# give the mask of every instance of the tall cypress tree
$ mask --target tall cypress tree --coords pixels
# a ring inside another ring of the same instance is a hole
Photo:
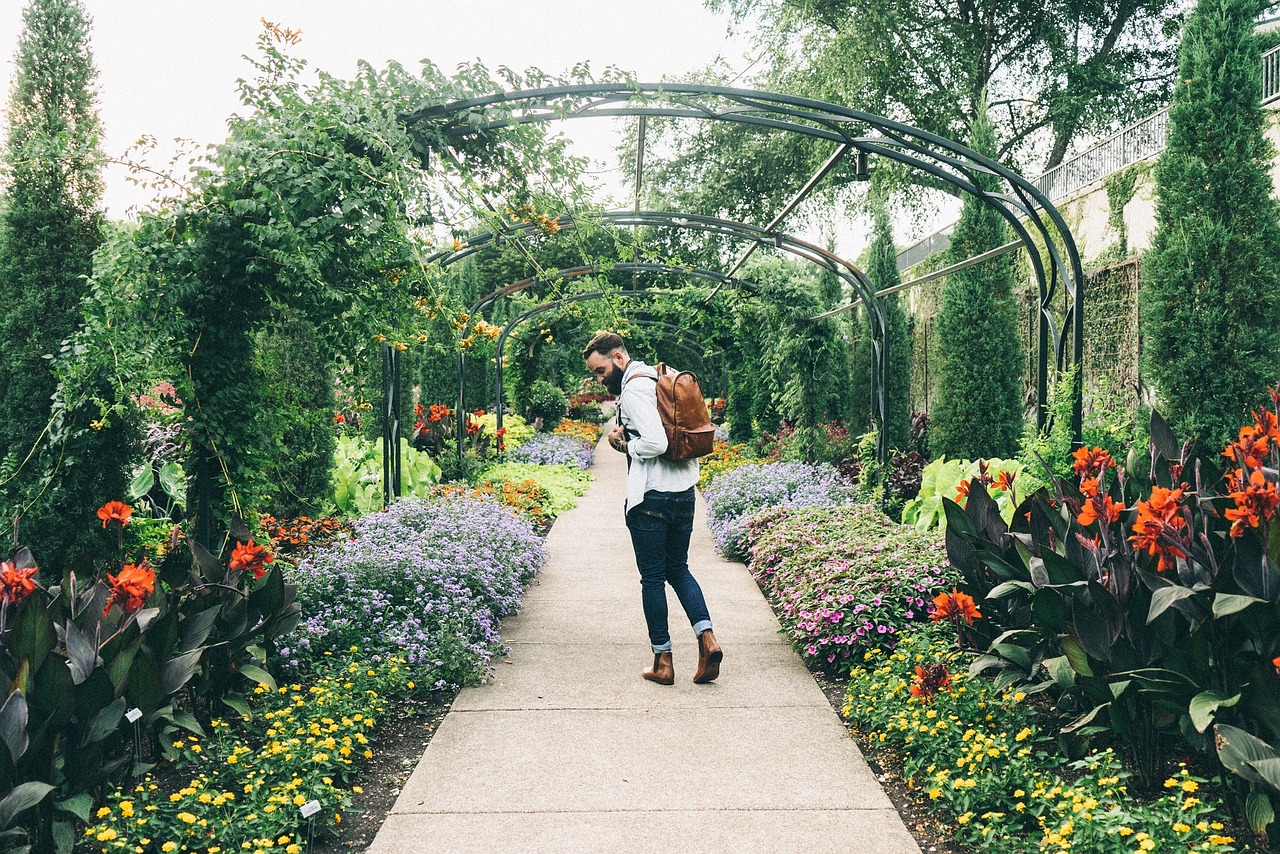
[[[1280,379],[1280,207],[1273,198],[1269,169],[1272,150],[1263,134],[1265,120],[1260,106],[1259,41],[1252,30],[1261,5],[1255,0],[1201,0],[1185,25],[1179,55],[1179,75],[1169,113],[1168,147],[1156,166],[1157,228],[1144,264],[1141,297],[1146,369],[1178,434],[1197,437],[1216,448],[1233,436],[1248,408],[1264,399],[1267,385]]]
[[[893,449],[906,449],[910,438],[911,407],[910,402],[910,341],[906,314],[898,294],[892,294],[881,299],[886,321],[887,345],[885,352],[888,363],[888,378],[886,386],[886,422],[882,427],[886,447]],[[873,197],[873,239],[868,253],[867,275],[877,291],[892,287],[901,283],[891,225],[883,197],[877,192]]]
[[[5,478],[21,465],[21,472],[5,486],[4,503],[10,511],[22,506],[22,497],[41,485],[33,449],[37,447],[49,421],[56,382],[50,357],[78,325],[80,303],[101,233],[100,124],[95,105],[96,72],[89,47],[89,20],[78,0],[32,0],[24,11],[8,108],[8,130],[4,155],[10,179],[0,224],[0,360],[0,457]],[[81,498],[87,503],[121,497],[92,495]]]
[[[825,419],[849,424],[852,396],[852,345],[849,332],[850,324],[848,314],[842,314],[833,318],[832,326],[834,334],[832,358],[830,368],[830,377],[826,384]],[[842,291],[842,281],[834,272],[824,269],[819,272],[819,303],[823,311],[830,310],[844,303],[845,297]],[[828,251],[834,252],[834,247],[830,242],[827,247]]]
[[[1016,453],[1023,428],[1020,342],[1010,260],[1003,256],[959,271],[946,278],[935,328],[939,343],[938,394],[930,422],[930,452],[954,458],[1007,457]],[[951,244],[950,259],[953,264],[1006,243],[1006,224],[998,212],[975,196],[967,196]],[[975,120],[970,145],[976,151],[991,157],[996,148],[993,127],[984,110]],[[983,174],[976,179],[987,191],[997,189],[998,178]]]

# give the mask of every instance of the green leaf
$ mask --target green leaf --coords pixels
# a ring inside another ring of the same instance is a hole
[[[188,731],[203,737],[205,734],[201,725],[197,719],[188,712],[179,711],[172,714],[171,719],[174,724]]]
[[[1153,591],[1146,624],[1151,623],[1177,602],[1195,596],[1195,592],[1189,588],[1176,585],[1169,585]]]
[[[988,592],[985,598],[989,600],[1001,599],[1014,595],[1020,591],[1034,594],[1036,588],[1029,582],[1018,580],[1010,580],[997,585]]]
[[[181,466],[175,462],[167,462],[159,469],[159,481],[163,490],[180,505],[186,506],[186,476]]]
[[[126,709],[126,701],[123,696],[116,699],[110,704],[102,709],[95,715],[81,745],[85,746],[96,743],[117,729]]]
[[[30,661],[30,671],[33,675],[39,670],[46,657],[56,647],[57,635],[46,606],[39,607],[37,602],[31,602],[19,616],[12,627],[12,634],[9,640],[11,650],[15,659],[22,659],[25,655]]]
[[[126,496],[130,502],[135,502],[148,494],[156,483],[150,463],[144,463],[130,482],[126,492]]]
[[[9,695],[0,710],[0,739],[5,743],[15,766],[27,750],[30,743],[27,730],[29,709],[22,691],[14,690]]]
[[[1229,697],[1215,691],[1204,691],[1192,698],[1189,705],[1189,713],[1192,722],[1198,732],[1204,733],[1212,722],[1216,711],[1221,707],[1227,707],[1234,706],[1242,698],[1239,693]]]
[[[201,647],[180,654],[168,660],[162,665],[160,673],[161,685],[164,695],[169,696],[178,691],[190,679],[199,663],[205,647]]]
[[[85,822],[89,822],[89,814],[93,804],[93,797],[88,793],[81,793],[64,800],[55,802],[54,805],[55,809],[71,814]]]
[[[64,627],[66,647],[68,656],[68,663],[71,670],[73,684],[78,685],[86,681],[100,661],[95,643],[86,636],[72,621],[68,620]]]
[[[1280,757],[1252,760],[1248,763],[1253,767],[1266,782],[1269,785],[1275,790],[1280,791]]]
[[[1216,724],[1214,728],[1215,732],[1215,742],[1219,758],[1223,765],[1237,775],[1250,782],[1264,784],[1264,779],[1252,765],[1252,762],[1280,757],[1266,742],[1239,728],[1224,724]]]
[[[1075,671],[1065,655],[1043,660],[1043,665],[1053,680],[1060,688],[1067,690],[1073,687],[1075,683]]]
[[[74,823],[70,821],[55,821],[51,826],[51,833],[54,845],[54,854],[71,854],[75,841]]]
[[[222,697],[222,702],[240,714],[245,719],[252,719],[252,714],[249,706],[245,699],[239,695],[227,694]]]
[[[1060,643],[1064,653],[1076,673],[1089,678],[1094,675],[1088,660],[1088,656],[1079,640],[1070,634],[1061,638]]]
[[[0,800],[0,829],[7,828],[16,816],[28,809],[40,803],[55,787],[47,783],[36,781],[30,781],[18,785]]]
[[[276,690],[277,686],[276,682],[270,673],[263,669],[253,664],[244,664],[239,666],[239,671],[246,677],[256,684],[263,684],[272,690]]]
[[[1062,727],[1061,732],[1068,734],[1075,732],[1089,723],[1103,710],[1109,708],[1110,703],[1105,703],[1095,707],[1091,710]]]
[[[203,645],[208,638],[214,626],[221,609],[220,605],[215,605],[188,618],[181,623],[181,640],[180,651],[185,652]]]
[[[1247,821],[1254,832],[1261,835],[1275,818],[1275,812],[1269,796],[1265,793],[1256,791],[1250,793],[1246,800],[1245,809]]]
[[[1256,603],[1266,604],[1266,600],[1246,595],[1217,593],[1213,602],[1213,615],[1216,620],[1239,612]]]

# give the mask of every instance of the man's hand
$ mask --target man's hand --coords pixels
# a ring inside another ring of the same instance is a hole
[[[627,447],[627,443],[623,426],[616,423],[607,435],[607,440],[610,446],[619,452],[626,453]]]

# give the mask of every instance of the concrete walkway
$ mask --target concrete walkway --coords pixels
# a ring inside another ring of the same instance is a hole
[[[626,461],[601,443],[593,470],[597,480],[577,508],[559,517],[548,538],[550,558],[540,581],[528,589],[522,614],[503,623],[502,634],[512,651],[488,684],[461,691],[368,852],[538,852],[597,852],[601,854],[665,852],[864,852],[916,854],[920,851],[814,680],[779,632],[779,624],[744,565],[727,562],[714,551],[701,495],[689,562],[704,591],[725,658],[717,683],[692,685],[697,644],[674,594],[669,596],[677,684],[668,688],[644,681],[639,672],[652,661],[640,601],[639,579],[622,513]]]

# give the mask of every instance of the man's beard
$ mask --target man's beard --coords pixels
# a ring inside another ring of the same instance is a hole
[[[624,372],[615,365],[611,365],[609,373],[603,378],[602,382],[608,391],[615,396],[619,396],[622,390]]]

